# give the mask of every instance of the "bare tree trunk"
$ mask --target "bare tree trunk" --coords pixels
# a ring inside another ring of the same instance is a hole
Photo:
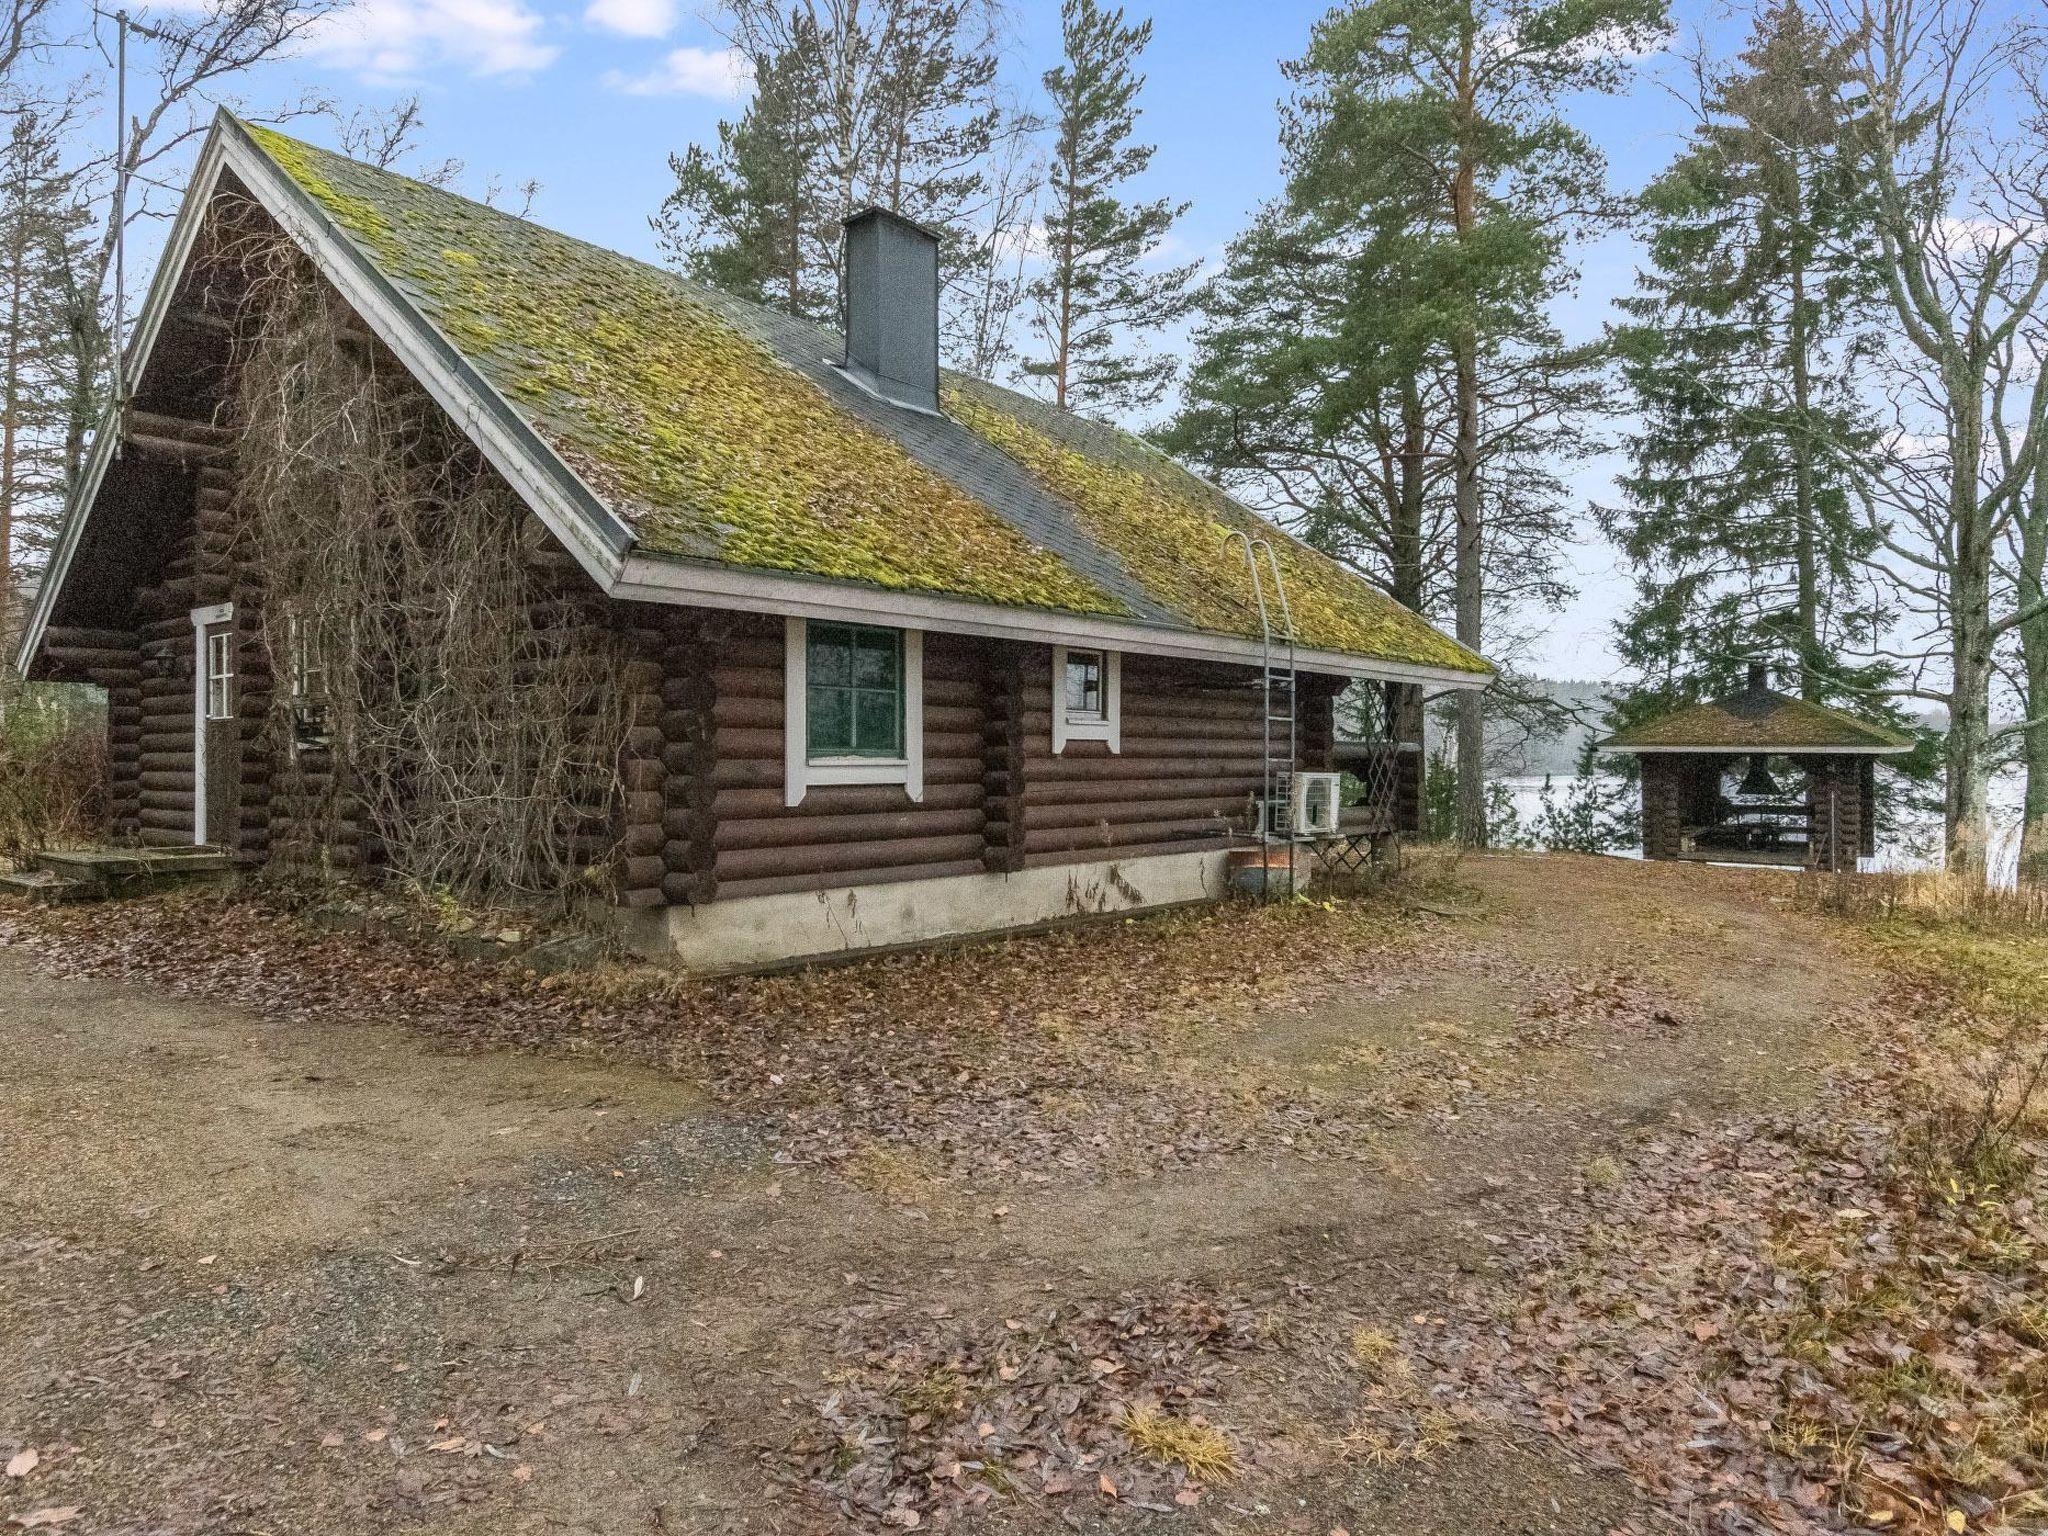
[[[1980,472],[1984,448],[1982,398],[1972,379],[1948,390],[1951,412],[1950,509],[1954,540],[1954,567],[1950,576],[1949,629],[1951,656],[1950,728],[1947,736],[1946,868],[1975,882],[1988,874],[1990,744],[1994,630],[1991,615],[1994,544],[1982,503]]]
[[[1412,374],[1402,380],[1400,405],[1402,429],[1398,491],[1390,526],[1391,596],[1410,610],[1421,613],[1425,599],[1423,562],[1424,550],[1424,521],[1427,492],[1427,425],[1418,382]]]
[[[1455,367],[1457,404],[1456,467],[1455,633],[1459,642],[1476,651],[1480,649],[1483,612],[1482,533],[1479,502],[1480,423],[1475,340],[1469,335],[1460,339]],[[1483,694],[1469,688],[1456,694],[1456,726],[1458,777],[1458,837],[1466,847],[1483,848],[1487,843]]]
[[[2022,883],[2048,884],[2048,609],[2043,609],[2044,570],[2048,570],[2048,454],[2036,464],[2031,501],[2022,521],[2018,584],[2020,610],[2028,615],[2018,627],[2023,668],[2026,723],[2020,736],[2025,774],[2024,806],[2017,874]]]
[[[1792,270],[1790,357],[1796,425],[1792,445],[1795,486],[1795,560],[1797,587],[1796,616],[1798,629],[1800,693],[1804,699],[1819,700],[1823,691],[1816,661],[1823,655],[1819,630],[1819,604],[1814,449],[1809,420],[1812,380],[1804,259],[1795,257]]]
[[[1480,389],[1477,336],[1468,323],[1453,342],[1456,404],[1455,481],[1456,527],[1454,595],[1456,639],[1475,652],[1481,648],[1484,600],[1480,498]],[[1465,847],[1484,848],[1487,842],[1483,696],[1479,690],[1463,690],[1457,694],[1458,838]],[[1453,231],[1461,242],[1470,235],[1477,220],[1477,178],[1471,149],[1463,151],[1452,190]],[[1458,111],[1467,125],[1476,121],[1475,29],[1467,28],[1460,60],[1458,84]]]

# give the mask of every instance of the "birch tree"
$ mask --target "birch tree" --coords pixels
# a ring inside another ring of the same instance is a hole
[[[1877,268],[1898,341],[1886,381],[1891,410],[1884,450],[1863,465],[1857,487],[1891,579],[1938,638],[1902,691],[1945,705],[1945,843],[1949,868],[1976,880],[1988,872],[1989,783],[1998,743],[1992,715],[1996,652],[2040,608],[2000,581],[1998,557],[2048,449],[2048,373],[2021,343],[2048,309],[2048,124],[2039,87],[2043,41],[2040,30],[1983,0],[1871,0],[1832,12],[1838,36],[1853,40],[1852,99],[1879,246]]]

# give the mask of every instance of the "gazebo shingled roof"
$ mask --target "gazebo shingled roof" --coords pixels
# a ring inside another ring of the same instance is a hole
[[[1604,750],[1635,752],[1765,753],[1795,755],[1824,754],[1898,754],[1912,750],[1912,739],[1892,729],[1827,706],[1779,693],[1769,687],[1763,666],[1753,666],[1748,686],[1737,692],[1686,707],[1620,731],[1601,744]]]

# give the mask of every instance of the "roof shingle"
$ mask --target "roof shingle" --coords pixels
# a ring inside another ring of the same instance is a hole
[[[1134,438],[960,375],[946,375],[943,417],[880,402],[840,374],[837,335],[503,213],[260,128],[241,126],[333,229],[356,247],[631,530],[639,553],[1035,609],[1136,620],[1216,634],[1257,637],[1259,619],[1243,557],[1223,545],[1235,527],[1270,536],[1284,566],[1301,645],[1450,672],[1485,673],[1487,664],[1350,571],[1278,533],[1216,489]]]
[[[1609,750],[1684,750],[1783,753],[1841,751],[1892,753],[1911,750],[1912,739],[1889,728],[1817,703],[1782,694],[1761,685],[1753,685],[1736,693],[1688,706],[1618,732],[1602,745]]]

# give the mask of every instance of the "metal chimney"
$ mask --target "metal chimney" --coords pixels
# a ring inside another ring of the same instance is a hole
[[[844,220],[845,316],[845,371],[864,387],[896,403],[931,412],[938,412],[939,343],[938,338],[938,237],[920,225],[884,209],[872,207]]]
[[[1769,685],[1769,664],[1763,661],[1751,661],[1748,668],[1748,687],[1752,690],[1766,690]]]

